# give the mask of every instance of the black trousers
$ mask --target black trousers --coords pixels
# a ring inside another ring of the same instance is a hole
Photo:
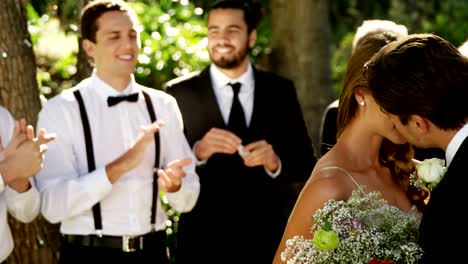
[[[132,252],[125,252],[120,248],[93,247],[67,243],[67,241],[63,241],[60,251],[59,264],[107,264],[105,263],[113,264],[127,263],[136,264],[165,264],[169,263],[167,253],[165,237],[161,238],[160,234],[158,236],[151,237],[149,238],[145,238],[143,250],[140,250]]]

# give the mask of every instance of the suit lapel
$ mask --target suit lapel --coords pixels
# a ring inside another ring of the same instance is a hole
[[[449,178],[446,176],[450,176],[454,171],[456,175],[456,173],[459,169],[460,166],[466,166],[466,160],[468,157],[468,137],[466,137],[460,146],[455,155],[449,167],[448,168],[444,178]],[[458,177],[460,176],[455,176]]]
[[[254,81],[254,86],[255,84],[254,90],[253,107],[251,121],[249,126],[249,130],[252,131],[258,131],[258,126],[262,119],[261,120],[262,114],[260,110],[265,109],[263,105],[265,100],[267,97],[263,90],[267,86],[263,77],[261,73],[254,67],[253,68],[254,76],[255,80]]]
[[[466,168],[466,160],[468,157],[468,136],[460,146],[455,155],[442,180],[438,184],[436,188],[432,191],[431,195],[432,197],[428,204],[428,208],[432,206],[431,200],[435,201],[439,199],[444,199],[448,195],[454,190],[455,186],[458,186],[464,182],[462,175],[457,175]]]
[[[213,89],[209,72],[209,66],[203,70],[200,74],[200,82],[198,86],[197,98],[202,105],[204,105],[205,119],[208,120],[213,120],[213,126],[222,128],[226,127],[215,95]]]

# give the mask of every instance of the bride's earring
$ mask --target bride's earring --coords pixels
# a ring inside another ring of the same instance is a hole
[[[360,101],[359,104],[361,106],[365,106],[365,101]]]

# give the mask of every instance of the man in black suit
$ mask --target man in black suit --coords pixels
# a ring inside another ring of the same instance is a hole
[[[166,91],[176,98],[182,113],[187,138],[193,149],[198,161],[197,172],[200,177],[201,190],[199,199],[193,212],[182,214],[179,222],[176,263],[271,263],[286,223],[289,212],[285,213],[284,207],[287,202],[290,210],[297,196],[289,197],[280,190],[294,181],[304,182],[309,176],[316,161],[293,83],[285,78],[257,69],[249,60],[249,51],[255,45],[257,33],[255,28],[259,19],[252,5],[244,1],[217,1],[208,12],[208,50],[213,63],[201,72],[166,83]]]
[[[340,100],[336,99],[326,107],[322,115],[322,119],[320,129],[320,155],[322,156],[326,154],[336,143],[337,137],[337,125],[338,111],[339,101]]]
[[[393,120],[396,128],[410,143],[422,148],[437,148],[445,150],[448,169],[444,177],[433,190],[421,221],[419,241],[424,251],[424,255],[420,263],[463,263],[465,258],[466,246],[464,242],[455,242],[468,237],[467,220],[460,215],[466,210],[468,201],[467,191],[468,181],[468,110],[465,103],[468,96],[468,59],[447,41],[433,34],[415,34],[403,39],[389,44],[380,50],[366,67],[366,73],[372,95],[383,111],[389,114]]]
[[[365,20],[357,30],[352,43],[352,54],[357,47],[360,46],[361,40],[368,36],[375,34],[379,34],[387,31],[390,34],[396,34],[407,37],[408,33],[407,27],[389,20],[380,20],[376,19],[374,20]],[[321,124],[320,133],[320,150],[323,157],[336,142],[337,130],[337,123],[339,100],[337,99],[328,105],[324,111]],[[431,158],[436,158],[445,159],[444,151],[434,148],[426,149],[414,148],[415,154],[415,159],[420,160]]]

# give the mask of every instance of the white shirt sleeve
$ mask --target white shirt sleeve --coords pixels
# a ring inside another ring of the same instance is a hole
[[[2,193],[4,189],[5,185],[4,184],[3,177],[0,173],[0,193]]]
[[[31,188],[25,192],[21,193],[18,192],[8,186],[5,189],[5,194],[7,205],[8,211],[13,217],[22,222],[27,223],[32,221],[39,215],[40,209],[40,195],[38,191],[35,186],[32,177],[30,179]]]
[[[91,173],[79,171],[77,162],[78,158],[73,147],[74,123],[81,125],[81,123],[76,121],[76,117],[66,116],[72,111],[62,105],[60,101],[49,101],[39,113],[38,127],[57,134],[57,139],[48,143],[48,149],[43,163],[43,167],[36,177],[37,186],[41,194],[42,203],[41,210],[44,217],[52,223],[57,223],[66,218],[72,217],[81,214],[103,199],[107,194],[111,192],[112,186],[108,178],[104,167],[98,168]],[[57,202],[57,199],[63,199],[65,202]]]
[[[11,140],[13,133],[15,125],[15,121],[12,116],[7,109],[1,106],[0,107],[0,134],[2,146],[5,148],[9,143]],[[5,182],[4,181],[0,171],[0,193],[4,190],[5,186]]]
[[[166,125],[161,129],[166,130],[160,136],[168,135],[161,139],[164,145],[162,149],[164,153],[161,166],[163,168],[170,162],[177,159],[181,159],[189,157],[192,158],[192,163],[184,168],[186,175],[182,181],[181,189],[174,193],[165,193],[169,203],[172,207],[180,212],[186,212],[191,210],[195,206],[200,190],[199,178],[195,171],[196,163],[196,159],[189,145],[183,132],[183,123],[180,111],[174,98],[166,107],[167,115],[166,114],[168,120],[164,120]]]

